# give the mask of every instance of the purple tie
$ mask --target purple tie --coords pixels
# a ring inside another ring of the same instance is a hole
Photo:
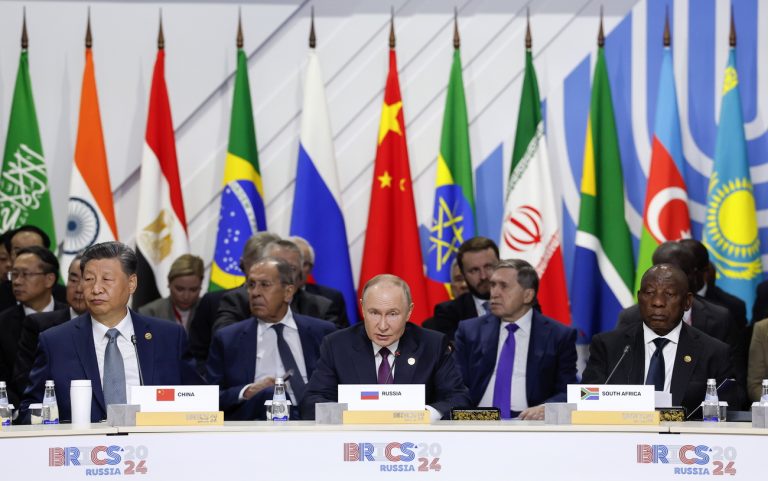
[[[511,386],[515,353],[515,341],[514,332],[520,327],[515,323],[511,323],[506,326],[508,334],[499,356],[494,387],[493,402],[493,406],[500,408],[500,414],[502,419],[509,419],[511,408]]]
[[[390,353],[389,349],[383,346],[379,351],[381,358],[381,363],[378,370],[378,384],[393,384],[393,378],[391,374],[391,367],[389,363],[388,357]]]

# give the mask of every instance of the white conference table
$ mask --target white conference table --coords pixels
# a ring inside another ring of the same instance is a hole
[[[175,479],[217,481],[268,479],[346,480],[406,478],[473,481],[587,479],[591,481],[705,478],[716,476],[754,481],[765,477],[762,462],[768,454],[768,429],[753,429],[749,423],[664,423],[654,426],[547,425],[542,422],[510,421],[442,421],[429,425],[318,425],[312,422],[300,421],[284,423],[260,422],[227,422],[222,426],[181,427],[112,427],[96,423],[86,430],[67,426],[14,426],[0,430],[0,464],[3,468],[3,479],[119,479],[154,480]]]

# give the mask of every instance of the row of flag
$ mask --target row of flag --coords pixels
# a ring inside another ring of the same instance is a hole
[[[612,328],[620,309],[633,303],[641,274],[650,266],[652,251],[662,242],[691,236],[668,24],[665,30],[665,50],[660,74],[651,163],[638,259],[635,264],[630,233],[625,219],[622,169],[605,57],[601,20],[586,140],[570,304],[560,241],[560,210],[548,157],[538,84],[533,62],[530,26],[526,33],[525,72],[499,242],[501,258],[526,258],[541,276],[539,298],[544,314],[579,328],[581,341],[588,342],[593,334]],[[460,245],[477,233],[467,108],[463,83],[458,28],[455,22],[453,63],[450,71],[436,173],[434,201],[427,252],[422,253],[411,182],[403,104],[399,86],[393,22],[390,29],[389,65],[380,120],[365,243],[358,289],[378,273],[393,273],[409,283],[415,306],[412,319],[419,324],[431,315],[432,306],[449,298],[450,269]],[[316,251],[313,281],[339,289],[345,297],[350,321],[358,318],[356,299],[326,97],[312,22],[290,234],[306,238]],[[710,182],[704,239],[719,273],[718,285],[745,300],[750,311],[761,269],[754,202],[747,161],[734,56],[735,33],[726,74],[714,170]],[[140,261],[140,282],[136,303],[168,294],[164,280],[174,258],[190,250],[164,70],[164,41],[161,23],[152,82],[141,174],[136,243]],[[240,286],[244,279],[238,263],[247,238],[268,228],[241,26],[237,28],[237,65],[219,221],[209,289],[218,290]],[[97,97],[89,24],[86,37],[86,59],[63,259],[96,242],[118,239]],[[4,231],[25,223],[35,223],[55,238],[44,160],[29,77],[25,26],[19,70],[11,111],[0,185],[0,230]]]

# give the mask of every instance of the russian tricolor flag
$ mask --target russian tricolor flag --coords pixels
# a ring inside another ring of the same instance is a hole
[[[379,398],[379,392],[377,391],[362,391],[361,394],[360,399],[363,400],[378,400]]]
[[[295,191],[290,232],[307,240],[315,249],[315,261],[313,276],[317,283],[337,289],[343,293],[350,324],[357,321],[357,305],[352,275],[345,224],[342,210],[341,197],[322,73],[314,48],[310,48],[307,68]]]

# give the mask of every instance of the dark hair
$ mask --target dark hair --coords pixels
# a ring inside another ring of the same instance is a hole
[[[696,262],[696,268],[701,271],[707,271],[709,264],[709,254],[705,245],[700,241],[693,239],[681,239],[679,243],[690,250],[694,255]]]
[[[464,273],[463,260],[464,254],[468,252],[477,252],[492,249],[497,259],[499,258],[499,251],[498,247],[494,241],[485,237],[477,236],[467,240],[460,246],[456,257],[460,270]]]
[[[46,249],[50,249],[51,245],[51,240],[47,233],[40,228],[34,225],[27,224],[19,227],[12,231],[11,230],[10,236],[6,245],[7,250],[10,252],[10,247],[12,239],[17,234],[24,232],[31,232],[39,235],[42,239],[43,245]]]
[[[538,293],[539,283],[539,278],[537,273],[533,266],[525,260],[519,259],[506,259],[501,261],[496,265],[495,270],[496,271],[503,268],[513,269],[517,271],[517,283],[524,289],[534,289],[534,299]]]
[[[130,276],[137,273],[137,257],[133,249],[120,242],[114,241],[110,241],[92,245],[83,252],[81,259],[81,273],[83,273],[88,262],[93,260],[110,259],[118,259],[120,263],[122,270],[126,275]]]
[[[261,258],[254,263],[250,268],[263,264],[268,265],[270,264],[275,266],[278,272],[279,278],[282,285],[294,285],[294,271],[293,266],[283,259],[281,258],[267,256]]]
[[[46,274],[51,273],[55,274],[58,281],[59,264],[58,260],[54,254],[49,249],[39,246],[29,246],[19,250],[16,257],[18,257],[24,254],[30,254],[35,255],[39,259],[42,266],[42,269]]]
[[[8,230],[0,235],[0,244],[2,244],[5,248],[8,253],[10,253],[12,248],[11,244],[11,240],[13,232],[13,230]]]

